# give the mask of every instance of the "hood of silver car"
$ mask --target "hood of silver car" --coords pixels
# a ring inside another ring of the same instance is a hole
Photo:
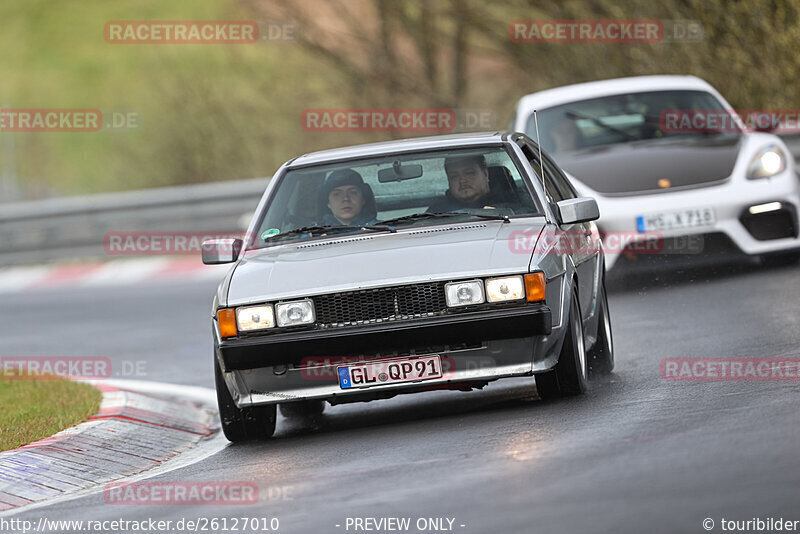
[[[437,280],[461,279],[486,275],[527,272],[531,254],[527,245],[538,236],[544,224],[544,218],[512,219],[511,223],[488,220],[420,227],[401,227],[397,233],[372,233],[295,242],[247,252],[232,274],[228,295],[228,306],[368,288]]]

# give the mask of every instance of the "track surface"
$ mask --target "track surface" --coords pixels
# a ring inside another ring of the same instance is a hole
[[[254,481],[260,486],[261,502],[254,506],[113,506],[96,495],[21,513],[20,519],[171,519],[207,517],[278,517],[281,533],[344,533],[347,517],[410,517],[413,533],[417,517],[453,517],[455,533],[703,532],[703,518],[712,518],[720,532],[719,519],[779,518],[800,520],[800,421],[798,382],[671,382],[660,379],[659,361],[667,357],[752,357],[796,353],[800,350],[800,266],[773,269],[732,265],[697,270],[665,269],[659,274],[612,280],[610,294],[618,367],[610,378],[594,382],[584,397],[545,403],[536,398],[532,380],[493,383],[479,393],[435,392],[370,403],[330,407],[318,422],[297,423],[280,418],[274,441],[231,446],[207,460],[152,479],[164,481]],[[108,356],[117,374],[137,361],[146,374],[135,378],[213,387],[208,320],[214,282],[9,294],[0,308],[1,354],[17,356]]]

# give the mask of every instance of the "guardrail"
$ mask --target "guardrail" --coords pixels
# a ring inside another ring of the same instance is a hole
[[[32,264],[57,260],[109,259],[104,247],[104,236],[110,232],[234,232],[243,230],[240,224],[241,217],[255,210],[269,179],[255,179],[150,189],[129,192],[111,193],[28,202],[0,204],[0,265]]]

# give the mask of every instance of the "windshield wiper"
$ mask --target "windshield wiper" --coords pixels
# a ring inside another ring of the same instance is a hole
[[[381,222],[381,224],[395,223],[422,219],[448,217],[467,216],[493,220],[502,220],[505,222],[510,222],[508,216],[504,215],[479,214],[475,213],[456,212],[422,212],[387,220]]]
[[[509,219],[508,215],[494,215],[490,214],[470,213],[462,213],[456,212],[457,215],[466,215],[476,217],[483,219],[492,220],[501,220],[506,223],[510,223],[510,219]]]
[[[363,230],[361,229],[376,231],[388,231],[392,233],[396,232],[395,228],[389,225],[383,224],[377,224],[373,225],[316,225],[308,226],[282,232],[273,237],[279,237],[306,233],[311,234],[323,232],[332,232],[350,230]]]
[[[631,140],[639,139],[635,135],[623,130],[607,124],[603,122],[598,118],[571,110],[566,110],[563,114],[572,119],[579,119],[588,120],[601,127],[608,130],[619,134]]]
[[[386,220],[381,222],[380,224],[392,224],[400,222],[411,221],[419,219],[433,218],[446,217],[450,217],[459,215],[458,213],[440,212],[421,212]]]

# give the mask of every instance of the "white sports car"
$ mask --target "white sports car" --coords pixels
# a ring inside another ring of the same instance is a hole
[[[731,243],[743,253],[794,261],[800,257],[798,210],[800,203],[800,181],[786,145],[776,135],[748,130],[727,101],[708,83],[694,76],[643,76],[569,85],[527,95],[519,100],[511,128],[537,138],[534,110],[537,110],[541,146],[567,171],[580,195],[595,197],[602,213],[597,225],[606,237],[607,268],[612,267],[621,254],[630,250],[692,252],[720,241]],[[671,240],[673,249],[640,247],[656,236],[662,244]],[[703,128],[697,128],[697,121],[670,120],[704,117]]]

